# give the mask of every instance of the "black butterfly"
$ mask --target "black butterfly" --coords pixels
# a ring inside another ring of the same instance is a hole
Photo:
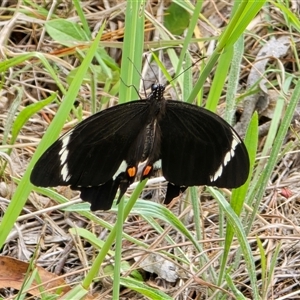
[[[161,163],[162,172],[168,183],[167,193],[164,203],[168,203],[177,196],[189,186],[200,185],[205,185],[228,188],[235,188],[244,184],[247,179],[249,171],[249,158],[245,145],[232,127],[217,115],[203,108],[194,105],[172,100],[165,100],[163,96],[165,86],[153,84],[151,93],[147,99],[135,101],[115,106],[102,111],[84,120],[57,140],[40,158],[34,167],[31,174],[31,181],[34,185],[45,187],[63,185],[70,185],[72,189],[81,191],[81,198],[91,203],[91,210],[110,209],[119,187],[120,190],[118,202],[135,179],[139,162],[146,162],[145,166],[142,171],[141,180],[150,177],[155,164]]]

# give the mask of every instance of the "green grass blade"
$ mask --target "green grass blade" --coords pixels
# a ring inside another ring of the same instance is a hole
[[[300,81],[297,79],[293,93],[288,104],[283,118],[277,134],[272,147],[271,150],[269,159],[263,171],[260,176],[259,180],[256,186],[252,191],[250,196],[249,196],[251,204],[256,197],[257,201],[251,216],[247,223],[247,227],[246,232],[248,233],[250,230],[258,210],[259,201],[261,201],[270,177],[273,170],[278,160],[278,156],[280,152],[281,148],[283,142],[289,127],[297,105],[299,101],[300,97]]]
[[[233,52],[233,47],[227,47],[227,50],[222,53],[219,58],[219,63],[218,63],[214,78],[212,83],[206,105],[206,109],[213,111],[216,111],[217,106],[226,81],[229,68],[230,67],[234,51]]]
[[[123,103],[135,99],[139,99],[134,88],[127,86],[133,86],[137,88],[139,87],[140,79],[140,74],[138,73],[141,69],[143,49],[144,43],[144,9],[145,1],[141,0],[135,1],[127,1],[126,13],[125,18],[125,24],[130,24],[129,26],[125,26],[124,40],[122,57],[121,72],[121,78],[124,83],[120,83],[119,98],[119,103]]]
[[[244,256],[246,265],[248,270],[248,274],[251,282],[251,286],[253,289],[253,299],[260,299],[258,291],[258,287],[257,285],[255,265],[250,246],[248,242],[247,237],[243,228],[243,226],[238,217],[230,205],[223,196],[220,192],[208,186],[207,188],[217,201],[222,208],[226,215],[227,220],[234,229],[236,235],[238,239],[241,250]]]
[[[29,180],[31,171],[39,156],[45,151],[49,144],[56,139],[75,100],[83,78],[89,67],[96,52],[101,35],[104,27],[102,27],[95,40],[92,44],[87,54],[87,55],[78,71],[78,75],[71,84],[68,92],[66,95],[65,99],[55,117],[44,136],[36,152],[29,164],[27,169],[15,192],[3,218],[0,225],[0,248],[2,247],[8,235],[23,207],[33,186]]]
[[[239,216],[243,208],[250,182],[251,182],[252,175],[255,163],[256,154],[258,141],[258,115],[254,114],[246,134],[245,141],[248,150],[250,161],[250,169],[249,176],[245,184],[239,188],[233,190],[230,204],[235,213]],[[222,258],[219,276],[218,284],[220,285],[226,272],[228,254],[229,254],[234,234],[234,227],[229,223],[227,226],[225,242],[224,251]]]
[[[120,279],[120,283],[130,289],[136,291],[149,299],[158,300],[172,300],[173,298],[169,296],[165,293],[155,288],[153,288],[140,281],[128,277],[126,278],[122,278]]]
[[[225,30],[219,39],[219,41],[216,48],[208,61],[206,66],[203,70],[187,102],[192,102],[196,97],[199,91],[202,87],[207,77],[208,77],[220,56],[223,53],[224,49],[231,46],[238,40],[253,18],[259,11],[263,5],[265,1],[244,1],[239,2],[238,11],[232,15],[234,16],[230,20]]]

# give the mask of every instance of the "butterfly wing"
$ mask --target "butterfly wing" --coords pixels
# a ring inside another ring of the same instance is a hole
[[[88,118],[80,123],[56,141],[40,158],[34,167],[31,174],[31,182],[36,185],[44,187],[62,185],[70,185],[73,187],[84,187],[97,186],[110,180],[116,173],[121,166],[122,162],[127,158],[129,150],[141,131],[147,126],[147,101],[134,101],[104,110]]]
[[[166,109],[164,117],[159,122],[162,134],[161,147],[162,171],[165,178],[179,188],[180,187],[198,185],[205,185],[230,188],[235,188],[243,184],[247,179],[249,171],[249,159],[247,151],[244,144],[230,125],[221,118],[207,110],[193,105],[177,101],[169,100],[166,104]]]

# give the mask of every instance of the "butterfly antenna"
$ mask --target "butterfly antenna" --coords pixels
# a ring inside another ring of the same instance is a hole
[[[136,67],[132,60],[128,57],[128,59],[133,65],[137,73],[140,75],[143,85],[144,94],[145,98],[147,98],[147,94],[146,90],[145,81],[142,74]],[[146,56],[146,60],[149,66],[153,73],[156,78],[157,80],[157,78],[155,73],[151,67],[151,66]],[[139,94],[139,92],[138,95],[139,95],[140,99],[142,99],[140,95]],[[135,88],[134,86],[135,90],[137,90],[136,87]]]
[[[195,65],[200,61],[205,58],[207,57],[204,56],[200,58],[193,63],[188,67],[181,72],[179,74],[172,78],[172,80],[167,83],[169,84],[173,81],[177,79],[179,77],[185,72],[191,68]]]
[[[131,84],[131,85],[126,84],[124,80],[120,77],[121,82],[127,87],[129,88],[133,88],[136,92],[140,99],[141,101],[142,99],[142,98],[139,93],[139,92],[135,86]]]
[[[157,83],[159,82],[159,78],[157,77],[156,73],[152,67],[150,62],[147,56],[146,58],[145,58],[147,62],[149,67],[153,74],[156,80],[156,84]]]

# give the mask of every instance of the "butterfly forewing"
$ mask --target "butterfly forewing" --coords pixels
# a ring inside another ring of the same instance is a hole
[[[136,101],[123,105],[119,105],[100,112],[83,121],[56,141],[42,156],[38,161],[33,170],[31,176],[31,182],[38,186],[54,186],[61,185],[84,186],[96,186],[104,183],[112,178],[128,155],[128,152],[131,146],[135,141],[141,130],[143,130],[147,124],[147,101]]]

